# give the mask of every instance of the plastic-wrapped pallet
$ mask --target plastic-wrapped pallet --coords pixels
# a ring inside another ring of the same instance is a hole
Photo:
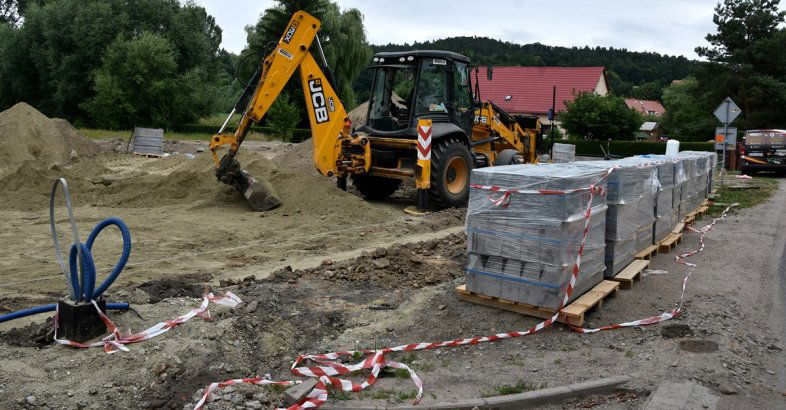
[[[717,157],[716,152],[698,151],[684,151],[679,154],[698,156],[697,169],[697,181],[699,188],[697,191],[697,196],[706,197],[713,189],[712,184],[713,174]]]
[[[571,164],[560,164],[501,166],[472,170],[471,185],[496,186],[506,190],[527,191],[509,193],[471,187],[466,223],[468,259],[467,274],[467,290],[517,302],[554,309],[558,308],[569,283],[583,235],[586,211],[590,195],[587,190],[568,193],[558,192],[587,188],[602,178],[605,170]],[[593,287],[603,279],[606,223],[606,201],[604,195],[594,195],[588,235],[572,300]],[[605,190],[607,181],[603,180],[597,185]]]
[[[636,253],[652,243],[652,230],[655,217],[655,195],[658,184],[656,167],[648,161],[637,158],[627,158],[622,160],[610,161],[588,161],[581,164],[602,169],[615,166],[615,170],[608,176],[608,185],[607,204],[608,202],[605,261],[606,265],[605,276],[612,277],[618,273],[634,260]]]
[[[655,220],[653,226],[653,243],[658,243],[670,234],[677,222],[679,210],[679,190],[675,198],[675,191],[678,182],[683,183],[679,178],[678,164],[679,160],[671,156],[661,155],[648,155],[641,158],[647,158],[653,162],[657,170],[659,186],[656,199],[655,212]]]

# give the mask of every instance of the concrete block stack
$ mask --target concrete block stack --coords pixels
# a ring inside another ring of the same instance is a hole
[[[653,224],[655,220],[655,202],[658,187],[657,170],[651,161],[638,158],[627,158],[615,161],[589,161],[581,163],[585,166],[598,168],[617,167],[608,178],[607,210],[607,219],[605,263],[606,264],[605,277],[612,277],[632,262],[638,252],[653,243]]]
[[[554,309],[558,308],[568,285],[581,242],[585,221],[584,217],[590,194],[587,190],[570,193],[555,192],[589,187],[601,178],[606,170],[599,167],[587,167],[579,163],[564,164],[528,165],[494,167],[472,170],[472,185],[495,186],[510,190],[524,190],[526,193],[511,193],[507,201],[496,201],[505,196],[503,192],[471,188],[466,223],[468,259],[466,290],[526,304]],[[571,300],[576,298],[603,280],[607,200],[603,195],[596,195],[593,200],[589,232],[582,258],[581,267]],[[597,185],[606,188],[606,180]],[[551,191],[544,194],[538,190]]]
[[[655,207],[655,220],[653,226],[653,243],[658,243],[669,235],[678,222],[679,218],[680,193],[677,189],[678,179],[677,164],[679,161],[674,157],[662,155],[649,155],[641,157],[651,161],[655,166],[657,173],[658,184]]]
[[[713,174],[717,165],[717,153],[704,151],[684,151],[679,154],[686,155],[691,155],[699,158],[698,162],[697,175],[700,187],[703,187],[703,192],[705,198],[711,193],[714,188]],[[697,192],[697,196],[701,196],[701,192]]]
[[[674,156],[685,164],[686,176],[687,179],[683,188],[680,211],[680,218],[681,218],[700,207],[710,190],[710,180],[713,168],[713,154],[709,152],[691,151],[684,151]]]

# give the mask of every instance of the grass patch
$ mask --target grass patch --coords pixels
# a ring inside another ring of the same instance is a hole
[[[372,399],[381,400],[386,400],[392,397],[395,393],[393,390],[381,389],[376,390],[376,389],[371,391],[371,397]]]
[[[224,114],[218,114],[207,117],[201,118],[198,122],[200,125],[215,126],[217,130],[226,120],[228,113]],[[230,124],[237,124],[241,118],[241,114],[237,113],[233,115]]]
[[[764,176],[760,175],[754,176],[752,180],[739,180],[735,178],[738,172],[729,172],[724,178],[724,186],[720,188],[720,177],[714,177],[714,184],[717,189],[714,199],[715,205],[710,206],[709,211],[710,215],[717,216],[729,205],[737,202],[739,205],[732,209],[741,209],[753,207],[767,201],[774,193],[778,188],[778,178],[771,176]],[[757,188],[742,189],[736,188],[729,188],[729,186],[742,186],[749,185],[759,187]]]
[[[535,385],[528,383],[524,381],[520,381],[513,385],[502,385],[495,387],[490,391],[481,392],[481,397],[490,397],[494,396],[516,394],[534,390],[541,389],[546,387],[546,383],[541,384],[539,387]]]
[[[278,394],[283,394],[287,389],[291,387],[292,386],[288,386],[272,384],[267,386],[273,393]]]
[[[634,358],[635,354],[633,351],[629,350],[625,352],[625,357],[630,359]]]
[[[417,396],[418,392],[417,390],[408,390],[410,391],[398,392],[396,396],[396,401],[401,402],[414,400]]]
[[[339,400],[343,401],[352,400],[355,398],[355,394],[351,394],[348,392],[341,390],[340,390],[335,389],[330,392],[329,398],[333,400]]]

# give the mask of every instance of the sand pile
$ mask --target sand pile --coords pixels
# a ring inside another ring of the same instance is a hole
[[[65,120],[48,118],[26,103],[19,103],[0,114],[0,206],[15,209],[28,210],[37,209],[48,201],[48,195],[54,181],[60,177],[66,177],[72,187],[84,187],[86,182],[83,176],[106,170],[94,160],[101,148],[92,141],[82,136]]]
[[[148,172],[114,180],[107,186],[96,184],[91,188],[91,203],[99,206],[120,207],[154,207],[166,205],[182,205],[194,208],[207,208],[218,207],[246,212],[248,208],[246,201],[233,187],[219,182],[215,177],[213,161],[209,153],[203,153],[192,159],[172,157],[154,162],[176,164],[167,174],[148,166]],[[358,197],[340,190],[332,184],[325,183],[325,177],[309,175],[282,169],[261,154],[245,151],[239,156],[242,166],[260,181],[268,181],[275,189],[283,204],[281,208],[268,212],[273,214],[325,216],[337,216],[360,218],[365,221],[374,220],[387,220],[387,216]]]
[[[313,142],[309,139],[295,145],[289,150],[274,157],[274,162],[281,168],[295,172],[318,176],[321,175],[317,170],[313,161]],[[326,177],[325,181],[330,181]]]
[[[94,157],[100,151],[100,147],[92,141],[80,135],[67,121],[59,119],[50,119],[26,103],[18,103],[9,109],[0,113],[0,160],[6,170],[25,161],[33,161],[47,166],[54,162],[61,164],[73,162],[70,157],[73,150],[77,154],[77,159]]]

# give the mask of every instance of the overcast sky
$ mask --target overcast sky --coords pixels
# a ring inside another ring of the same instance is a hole
[[[698,59],[693,50],[696,46],[705,44],[704,35],[715,30],[712,18],[716,0],[594,0],[564,0],[557,2],[498,0],[493,1],[463,0],[441,1],[407,0],[337,0],[342,9],[356,7],[365,15],[365,28],[369,42],[373,44],[400,43],[429,40],[460,35],[478,35],[523,44],[536,42],[558,46],[609,46],[637,51],[652,51]],[[236,53],[242,50],[246,43],[244,26],[255,24],[262,12],[273,4],[273,0],[195,0],[212,14],[223,31],[223,48]]]

